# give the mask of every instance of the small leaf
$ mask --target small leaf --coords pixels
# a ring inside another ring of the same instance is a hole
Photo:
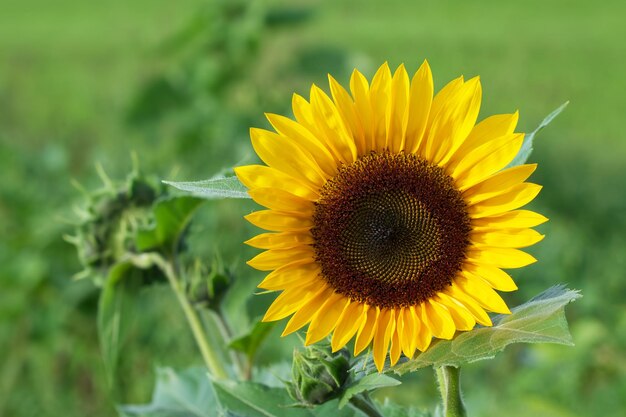
[[[394,386],[401,384],[401,381],[384,374],[372,373],[360,378],[358,378],[352,382],[348,381],[348,383],[339,399],[339,408],[343,408],[349,401],[352,397],[364,391],[370,391],[378,388]]]
[[[551,343],[567,345],[573,345],[564,312],[565,305],[581,297],[580,292],[567,289],[563,286],[554,286],[523,305],[511,309],[512,315],[499,315],[493,318],[494,326],[477,328],[460,334],[452,340],[440,340],[433,345],[425,352],[391,369],[399,375],[428,366],[441,366],[445,365],[458,366],[475,361],[493,358],[496,354],[512,343]]]
[[[275,326],[276,322],[261,322],[260,320],[255,322],[253,326],[244,334],[234,339],[230,342],[229,347],[245,354],[249,359],[253,358],[262,343]]]
[[[137,232],[136,239],[137,248],[141,251],[145,251],[160,248],[167,250],[173,250],[172,245],[175,245],[190,220],[192,215],[195,210],[202,202],[202,200],[194,197],[186,196],[178,196],[176,197],[170,197],[159,201],[153,206],[154,223],[151,227]]]
[[[552,112],[546,117],[543,120],[536,129],[532,132],[525,135],[524,140],[519,152],[513,160],[507,167],[508,168],[524,164],[528,159],[533,150],[533,141],[536,134],[541,130],[548,125],[566,108],[569,103],[569,100],[560,106]]]
[[[207,180],[191,182],[181,182],[163,181],[164,183],[172,186],[180,190],[189,192],[194,196],[201,198],[208,199],[235,198],[251,198],[248,193],[246,187],[241,183],[237,177],[233,176],[227,177],[220,175]]]
[[[224,413],[215,395],[211,382],[205,368],[191,368],[179,373],[170,368],[158,368],[157,373],[157,380],[150,403],[143,405],[122,405],[117,407],[120,413],[127,416],[158,417],[213,417]]]

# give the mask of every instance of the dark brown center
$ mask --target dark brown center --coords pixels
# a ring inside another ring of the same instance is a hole
[[[350,165],[341,166],[337,175],[324,184],[315,211],[312,233],[315,241],[316,260],[321,266],[323,278],[338,292],[353,300],[381,307],[394,308],[419,304],[450,285],[455,275],[461,268],[469,241],[470,222],[462,195],[454,186],[453,180],[442,169],[413,154],[392,154],[388,152],[372,152]]]

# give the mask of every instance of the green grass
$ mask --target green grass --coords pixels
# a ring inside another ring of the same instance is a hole
[[[621,415],[626,407],[626,320],[624,297],[626,201],[623,184],[626,149],[621,126],[626,79],[622,70],[626,64],[626,28],[621,22],[626,5],[614,0],[599,3],[575,1],[475,2],[335,1],[313,6],[313,18],[303,26],[263,31],[258,58],[250,57],[250,67],[237,76],[230,109],[261,104],[247,123],[225,132],[236,132],[232,155],[217,154],[230,146],[230,135],[184,140],[186,160],[171,147],[182,138],[167,136],[169,130],[131,128],[126,116],[137,91],[153,75],[177,66],[179,56],[166,55],[159,48],[163,40],[175,32],[206,2],[200,0],[87,3],[65,0],[51,2],[32,0],[3,4],[0,16],[0,164],[3,174],[0,190],[0,347],[0,414],[19,417],[35,415],[92,416],[114,415],[95,339],[95,291],[88,282],[74,283],[69,279],[79,268],[71,248],[60,237],[71,229],[62,220],[71,216],[70,205],[79,199],[69,182],[73,177],[90,187],[97,183],[93,164],[99,160],[113,176],[122,177],[130,165],[129,151],[136,150],[145,169],[167,177],[178,166],[187,178],[203,178],[250,153],[244,133],[249,124],[263,125],[262,111],[287,112],[292,89],[304,94],[312,81],[325,84],[325,71],[332,71],[345,83],[351,66],[357,66],[369,75],[386,59],[394,67],[403,61],[411,71],[428,58],[438,87],[458,75],[481,76],[484,95],[481,116],[520,109],[520,130],[530,130],[550,111],[570,99],[569,109],[539,136],[532,159],[541,163],[533,180],[545,186],[534,207],[552,219],[541,229],[548,237],[532,251],[541,262],[514,275],[521,289],[507,298],[517,304],[559,281],[583,290],[584,298],[568,309],[577,348],[546,346],[510,348],[493,361],[474,364],[463,371],[466,396],[472,415],[549,416]],[[144,315],[129,340],[125,368],[125,400],[140,401],[149,395],[153,362],[182,366],[199,362],[183,323],[176,318],[177,307],[163,290],[151,289],[142,298],[140,309]],[[209,250],[222,249],[224,257],[240,264],[241,278],[255,280],[260,277],[241,265],[248,252],[239,253],[239,244],[251,231],[239,222],[239,215],[247,210],[230,201],[209,206],[199,227],[217,239],[195,238]],[[383,393],[407,402],[432,403],[435,394],[432,376],[426,371],[411,377],[405,388]],[[271,348],[283,346],[274,337]],[[273,360],[270,348],[262,356]],[[168,330],[152,333],[155,325]]]

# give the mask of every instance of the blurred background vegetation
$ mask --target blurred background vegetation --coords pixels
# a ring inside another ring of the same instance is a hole
[[[302,1],[152,0],[94,2],[25,0],[4,0],[0,9],[0,340],[0,416],[115,416],[114,401],[141,402],[149,398],[156,364],[181,368],[201,362],[172,294],[158,285],[144,289],[136,301],[136,314],[120,363],[119,398],[111,398],[97,342],[96,315],[98,290],[91,281],[71,279],[80,269],[73,247],[61,238],[72,231],[73,206],[80,202],[80,193],[70,185],[73,178],[89,190],[99,185],[95,164],[100,163],[111,177],[122,179],[131,168],[131,152],[136,152],[143,171],[159,178],[179,180],[205,179],[219,171],[252,158],[247,132],[250,126],[268,127],[262,112],[288,113],[292,92],[307,94],[311,81],[325,86],[328,71],[344,84],[355,65],[369,76],[386,59],[394,67],[403,62],[413,71],[427,58],[433,69],[437,89],[459,74],[481,76],[484,94],[481,116],[521,110],[520,131],[531,131],[543,117],[567,99],[572,102],[567,111],[540,135],[531,159],[541,164],[533,179],[546,187],[533,206],[552,220],[540,229],[548,237],[532,251],[541,262],[514,274],[521,290],[505,297],[516,305],[558,282],[583,290],[584,298],[567,309],[576,348],[547,345],[510,347],[494,360],[467,366],[463,377],[469,410],[475,416],[565,416],[622,416],[626,409],[626,196],[623,183],[626,152],[623,129],[626,52],[625,4],[619,1],[589,2],[564,0],[515,2],[405,1],[345,0],[329,2]],[[193,231],[193,243],[208,259],[218,255],[251,290],[261,277],[242,262],[253,252],[240,243],[254,232],[240,217],[254,208],[250,202],[218,201],[203,205]],[[437,399],[432,375],[426,370],[409,377],[403,386],[377,394],[431,407]],[[292,342],[282,343],[275,331],[260,357],[267,364],[289,356]],[[272,296],[255,297],[261,309]]]

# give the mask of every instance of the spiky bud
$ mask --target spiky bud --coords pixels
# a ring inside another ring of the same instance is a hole
[[[348,377],[349,366],[349,353],[344,349],[332,354],[329,346],[309,346],[304,351],[294,350],[292,366],[292,381],[286,384],[290,396],[302,406],[312,406],[324,403],[337,397],[341,393],[341,389]]]

